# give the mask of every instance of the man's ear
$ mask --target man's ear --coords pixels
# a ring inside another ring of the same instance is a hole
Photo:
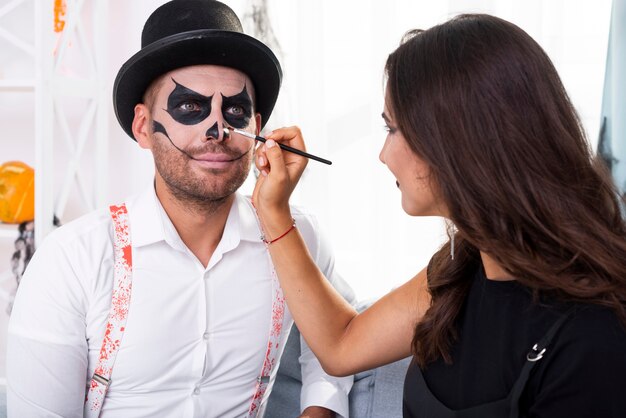
[[[255,133],[257,136],[260,135],[261,127],[262,117],[260,113],[256,113],[255,115],[256,125],[256,131]]]
[[[132,124],[132,131],[135,139],[140,146],[145,149],[151,149],[151,134],[152,132],[150,112],[146,105],[140,103],[135,106],[134,111],[134,118]]]

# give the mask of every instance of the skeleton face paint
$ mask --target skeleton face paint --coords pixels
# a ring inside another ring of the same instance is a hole
[[[227,124],[232,127],[242,129],[247,127],[250,123],[253,107],[252,100],[247,91],[247,87],[244,83],[242,91],[232,96],[227,96],[220,92],[221,100],[221,115],[212,115],[212,107],[214,95],[205,96],[178,82],[172,77],[175,87],[168,97],[166,111],[173,120],[183,125],[191,126],[199,124],[208,118],[217,121],[206,130],[205,137],[209,139],[220,139],[221,132],[219,121],[222,121],[222,128]],[[165,134],[174,145],[163,124],[155,120],[159,125],[159,129],[155,131]]]
[[[172,79],[176,86],[168,98],[167,106],[166,110],[174,120],[184,125],[194,125],[201,122],[208,117],[211,112],[211,101],[214,96],[204,96],[176,82],[176,80]]]
[[[200,123],[210,115],[213,96],[204,96],[180,84],[172,79],[176,86],[168,98],[167,108],[166,110],[175,121],[185,125],[192,125]],[[244,84],[243,90],[238,94],[231,96],[226,96],[221,93],[222,101],[221,111],[224,119],[231,127],[242,129],[249,125],[250,119],[252,115],[252,101]]]
[[[256,127],[251,90],[252,84],[247,76],[234,69],[209,65],[180,68],[171,72],[155,92],[155,99],[152,108],[153,146],[151,147],[158,173],[170,190],[175,191],[178,198],[190,197],[209,200],[220,199],[230,195],[240,187],[250,171],[254,141],[241,135],[224,136],[224,126],[255,131]]]
[[[244,86],[243,90],[238,94],[229,97],[222,94],[222,112],[227,123],[234,128],[242,129],[249,125],[252,114],[252,101],[247,91],[246,86]]]
[[[216,123],[213,126],[208,129],[205,135],[208,138],[218,138],[219,134],[219,128],[216,121]]]

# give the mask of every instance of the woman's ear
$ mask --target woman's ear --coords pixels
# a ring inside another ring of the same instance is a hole
[[[135,106],[134,111],[134,118],[132,124],[132,131],[135,139],[140,146],[145,149],[150,149],[152,144],[151,141],[151,134],[152,132],[150,112],[148,108],[145,104],[140,103]]]

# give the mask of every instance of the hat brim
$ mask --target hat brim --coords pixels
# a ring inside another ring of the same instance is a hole
[[[133,139],[132,126],[135,105],[143,102],[143,95],[151,83],[161,75],[178,68],[195,65],[218,65],[233,68],[243,72],[251,79],[254,85],[256,101],[256,111],[261,114],[262,128],[270,117],[279,93],[282,77],[282,71],[278,60],[269,48],[256,39],[242,33],[219,30],[196,30],[166,37],[143,48],[126,62],[119,71],[113,86],[113,104],[116,116],[124,131]]]

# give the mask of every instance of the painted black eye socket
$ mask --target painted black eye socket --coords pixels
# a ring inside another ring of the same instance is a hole
[[[211,104],[212,96],[204,96],[178,83],[172,79],[176,86],[168,98],[167,106],[166,110],[174,120],[185,125],[193,125],[199,123],[209,116],[211,109]]]
[[[233,118],[237,119],[239,124],[244,123],[246,127],[252,115],[253,106],[252,101],[248,93],[245,84],[241,92],[232,96],[226,96],[222,94],[222,111],[226,119]]]

